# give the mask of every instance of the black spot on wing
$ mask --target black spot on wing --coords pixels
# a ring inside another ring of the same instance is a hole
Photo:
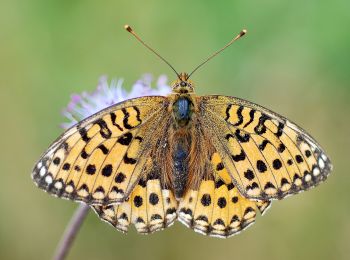
[[[140,185],[142,187],[146,187],[147,184],[145,179],[141,178],[138,183],[138,185]],[[118,182],[117,179],[114,181]],[[124,181],[124,176],[123,179]]]
[[[244,215],[247,215],[249,213],[254,211],[255,210],[251,207],[247,207],[244,212]]]
[[[217,205],[221,208],[225,208],[227,203],[226,199],[224,198],[226,197],[220,197],[217,202]]]
[[[136,159],[129,157],[128,157],[127,153],[126,153],[123,158],[124,162],[127,164],[135,164],[137,162]]]
[[[298,163],[302,163],[304,161],[301,155],[296,155],[295,158],[297,162]]]
[[[250,124],[253,122],[254,118],[254,117],[256,110],[252,109],[251,109],[249,113],[250,117],[250,120],[242,127],[245,128]]]
[[[203,221],[208,222],[208,218],[207,217],[203,215],[199,215],[196,219],[196,221]]]
[[[89,192],[89,190],[88,186],[84,183],[84,185],[83,183],[79,189],[80,190],[86,190],[84,191]]]
[[[68,171],[70,168],[70,164],[69,163],[65,163],[62,167],[63,170]]]
[[[229,112],[232,106],[232,104],[229,104],[226,109],[226,116],[225,121],[227,121],[230,117],[230,113]]]
[[[121,172],[120,172],[116,175],[115,180],[116,183],[120,183],[124,182],[125,178],[126,178],[125,174],[124,174]],[[145,185],[141,185],[141,181],[140,179],[139,184],[140,186],[144,187],[146,186],[146,182]]]
[[[85,128],[80,128],[79,131],[79,133],[83,141],[88,142],[90,139],[90,137],[88,137],[87,132]]]
[[[53,161],[53,164],[58,165],[60,164],[61,159],[59,157],[55,157]]]
[[[84,148],[81,153],[81,157],[84,159],[87,159],[88,157],[89,156],[85,150]]]
[[[96,166],[93,164],[89,164],[86,168],[86,173],[90,175],[94,175],[96,171]]]
[[[306,150],[305,152],[305,156],[308,158],[312,155],[310,150]]]
[[[273,188],[271,189],[276,189],[276,188],[271,182],[267,182],[264,187],[265,191],[267,189]]]
[[[104,155],[108,154],[109,151],[104,144],[102,144],[98,146],[98,149],[100,149]]]
[[[116,114],[112,112],[111,114],[110,112],[111,121],[113,125],[117,127],[120,131],[123,131],[123,129],[120,125],[116,123]]]
[[[243,135],[239,129],[237,129],[235,133],[235,135],[239,142],[244,143],[249,141],[250,139],[250,135],[248,133],[244,134],[243,132]]]
[[[142,206],[143,202],[143,201],[142,197],[139,196],[135,196],[133,201],[135,206],[135,207],[139,207]]]
[[[288,180],[286,178],[282,178],[281,181],[281,186],[285,185],[286,184],[290,184]]]
[[[246,178],[250,181],[254,179],[255,177],[255,176],[252,170],[249,169],[245,172],[244,173],[245,178]]]
[[[176,212],[176,209],[174,208],[168,208],[166,211],[166,215],[172,214]]]
[[[279,159],[275,159],[273,162],[273,168],[277,170],[281,168],[282,167],[282,163]]]
[[[234,215],[231,220],[230,223],[231,225],[233,222],[237,222],[240,221],[239,217],[236,215]]]
[[[274,134],[278,137],[282,136],[283,132],[284,124],[280,122],[279,121],[277,132]]]
[[[142,124],[142,121],[140,117],[140,111],[137,106],[133,106],[133,108],[136,112],[136,118],[140,124],[141,122]]]
[[[243,151],[245,150],[241,150],[241,153],[237,155],[232,155],[232,159],[236,162],[242,161],[245,160],[246,156],[245,152]]]
[[[143,140],[143,138],[139,136],[137,136],[136,135],[135,140],[137,140],[141,143]]]
[[[293,181],[295,182],[297,180],[302,178],[298,175],[300,174],[295,173],[293,177]]]
[[[124,108],[123,107],[122,111],[124,115],[123,122],[123,124],[126,129],[131,129],[135,127],[133,126],[131,126],[128,121],[129,117],[130,117],[130,113]],[[139,124],[143,122],[142,121],[140,117],[140,110],[135,106],[131,107],[135,110],[136,114],[136,118],[139,123]]]
[[[95,191],[96,192],[100,192],[105,193],[105,191],[103,187],[101,186],[100,186],[96,188]]]
[[[254,129],[255,132],[260,135],[264,134],[266,131],[266,126],[264,125],[265,121],[270,119],[270,117],[264,114],[262,114],[259,119],[258,124]]]
[[[266,140],[262,140],[264,141],[259,145],[259,149],[262,151],[264,151],[265,147],[266,149],[267,144],[271,143],[269,141],[265,139]]]
[[[119,218],[119,219],[123,219],[127,221],[128,221],[128,217],[126,213],[125,212],[121,214]]]
[[[263,173],[263,172],[267,171],[267,167],[265,163],[263,161],[259,160],[258,160],[256,165],[258,170],[259,170],[259,172]]]
[[[278,148],[278,152],[281,153],[286,149],[285,145],[282,143],[281,143]]]
[[[227,185],[227,187],[229,191],[233,189],[235,187],[233,183],[231,183]]]
[[[111,192],[115,192],[123,195],[124,193],[123,189],[119,189],[117,186],[113,186],[111,190]]]
[[[230,134],[227,134],[225,138],[227,139],[225,140],[230,140],[228,139],[233,138],[235,137],[233,135],[229,133]]]
[[[216,167],[216,171],[220,171],[224,169],[224,165],[221,161],[220,163],[218,163]]]
[[[124,108],[122,108],[122,111],[124,115],[123,122],[124,127],[127,129],[131,129],[133,128],[130,124],[129,126],[128,120],[130,116],[129,112]]]
[[[132,140],[133,135],[132,134],[128,132],[129,133],[126,133],[118,138],[117,142],[121,144],[126,146],[129,145]]]
[[[155,193],[151,193],[149,196],[149,203],[152,205],[157,205],[159,201],[159,198],[157,194]]]
[[[234,203],[234,204],[238,202],[239,198],[237,196],[233,196],[235,197],[232,197],[232,203]]]
[[[151,216],[151,220],[163,219],[162,218],[159,214],[154,214],[152,215]]]
[[[201,204],[204,206],[209,206],[211,203],[211,198],[210,194],[203,194],[202,198],[201,199]]]
[[[218,188],[225,184],[222,180],[217,180],[219,181],[215,182],[215,188]]]
[[[106,177],[110,177],[113,171],[113,168],[111,164],[107,164],[107,166],[106,164],[102,170],[102,175]]]
[[[188,208],[186,209],[187,208],[182,208],[181,207],[180,212],[184,212],[182,213],[192,216],[193,214],[192,210]]]
[[[99,119],[95,121],[95,124],[98,124],[100,128],[100,133],[103,138],[107,139],[111,137],[112,133],[110,129],[108,127],[106,122],[102,119]]]
[[[145,223],[145,222],[142,217],[138,217],[136,220],[137,223]]]
[[[213,224],[214,225],[218,225],[225,226],[225,225],[224,221],[220,218],[219,218],[215,220]]]
[[[237,111],[237,113],[238,121],[234,124],[232,125],[234,126],[238,126],[243,123],[243,119],[242,112],[244,107],[242,106],[240,106]]]

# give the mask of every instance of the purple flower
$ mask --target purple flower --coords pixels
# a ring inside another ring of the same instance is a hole
[[[120,102],[129,99],[144,96],[150,96],[159,95],[164,96],[170,93],[171,89],[169,85],[167,85],[167,78],[165,75],[161,75],[158,79],[156,84],[156,88],[152,88],[151,84],[153,80],[152,75],[148,74],[144,74],[133,86],[130,92],[128,92],[122,87],[123,81],[122,79],[113,79],[109,85],[106,76],[102,76],[95,91],[91,92],[84,92],[79,95],[77,94],[72,94],[70,103],[67,106],[61,113],[70,121],[61,124],[61,128],[67,129],[83,119],[103,109]]]

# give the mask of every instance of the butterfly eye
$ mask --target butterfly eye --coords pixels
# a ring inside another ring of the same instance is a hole
[[[187,86],[187,83],[183,81],[181,81],[180,85],[183,87]]]

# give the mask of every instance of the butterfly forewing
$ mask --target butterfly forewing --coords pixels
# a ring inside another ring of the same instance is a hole
[[[263,200],[274,199],[280,199],[286,196],[312,187],[325,180],[332,167],[328,158],[316,141],[297,126],[283,117],[255,104],[234,97],[216,96],[206,96],[201,98],[201,114],[203,123],[209,125],[208,130],[209,134],[213,139],[213,143],[218,152],[232,179],[239,189],[241,194],[248,198]]]
[[[159,125],[165,111],[164,98],[152,96],[139,98],[120,103],[106,109],[84,120],[68,130],[59,138],[55,141],[35,166],[32,175],[35,182],[39,187],[54,195],[92,204],[108,204],[123,201],[140,177],[150,147],[155,145],[155,140],[150,137],[155,128]]]

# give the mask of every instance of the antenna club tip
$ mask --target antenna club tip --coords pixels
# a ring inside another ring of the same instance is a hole
[[[130,26],[126,24],[125,26],[124,24],[124,29],[128,31],[128,32],[132,32],[133,31],[131,27]]]
[[[246,34],[247,32],[246,28],[245,30],[244,28],[241,32],[241,34],[242,36]]]

